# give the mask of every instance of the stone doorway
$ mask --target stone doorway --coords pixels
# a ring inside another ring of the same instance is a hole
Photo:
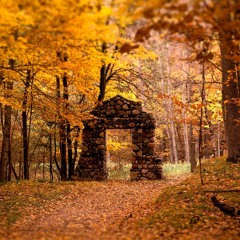
[[[130,171],[132,168],[133,149],[132,148],[132,134],[130,129],[107,129],[106,132],[106,139],[107,165],[108,179],[123,180],[130,180]]]
[[[75,172],[75,180],[90,179],[102,180],[107,179],[107,169],[106,164],[107,160],[106,151],[106,129],[131,129],[132,133],[132,148],[133,152],[132,163],[132,167],[130,175],[131,180],[162,179],[162,169],[161,160],[154,155],[155,120],[152,115],[143,111],[141,102],[136,102],[126,99],[118,95],[115,97],[100,104],[95,108],[91,112],[94,117],[84,122],[84,127],[82,135],[82,152],[77,166]]]

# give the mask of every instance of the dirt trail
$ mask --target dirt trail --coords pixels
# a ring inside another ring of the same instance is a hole
[[[180,180],[155,181],[131,182],[90,182],[84,185],[85,186],[76,184],[71,192],[63,196],[60,200],[47,203],[40,211],[36,212],[33,210],[31,215],[25,217],[12,226],[9,230],[7,239],[27,239],[31,240],[44,239],[81,239],[85,240],[104,239],[131,239],[125,232],[125,227],[131,223],[145,216],[150,213],[152,204],[159,194],[163,189],[180,181]]]

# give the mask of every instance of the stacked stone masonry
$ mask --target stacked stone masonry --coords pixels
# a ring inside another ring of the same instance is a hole
[[[108,175],[106,165],[106,129],[131,129],[132,139],[132,167],[130,171],[130,176],[131,180],[162,179],[162,166],[161,159],[156,157],[154,153],[155,121],[152,115],[147,113],[142,110],[142,106],[140,102],[133,102],[118,95],[113,98],[100,104],[95,108],[91,112],[94,118],[84,122],[84,126],[82,138],[82,151],[81,156],[75,171],[75,179],[79,180],[88,179],[105,180]]]

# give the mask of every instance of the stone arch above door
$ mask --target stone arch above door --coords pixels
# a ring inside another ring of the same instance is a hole
[[[119,95],[117,95],[109,100],[105,101],[92,110],[93,119],[88,120],[84,122],[84,127],[82,135],[82,152],[77,166],[75,172],[75,179],[79,180],[84,179],[91,179],[102,180],[107,179],[106,156],[106,129],[132,129],[132,147],[133,151],[132,162],[132,166],[130,173],[131,180],[156,179],[162,179],[162,169],[161,160],[154,155],[155,120],[152,115],[143,111],[141,102],[137,102],[126,99]]]

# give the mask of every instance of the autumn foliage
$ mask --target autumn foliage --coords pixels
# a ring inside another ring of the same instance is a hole
[[[240,58],[239,54],[240,34],[240,5],[238,0],[36,0],[0,0],[0,7],[0,159],[0,239],[239,239],[239,206],[240,116]],[[109,179],[103,182],[91,181],[67,181],[74,179],[74,171],[81,154],[82,132],[85,120],[92,119],[91,109],[118,94],[129,99],[142,102],[144,111],[151,113],[156,121],[155,146],[156,156],[163,160],[163,180],[128,182],[133,155],[131,130],[107,129],[107,146],[106,163]],[[187,174],[181,173],[181,167],[185,168]]]
[[[70,0],[36,1],[3,1],[1,3],[0,29],[1,131],[1,143],[0,180],[44,178],[66,180],[71,179],[81,151],[81,134],[84,119],[91,118],[90,112],[97,102],[103,101],[120,93],[125,97],[135,100],[141,100],[146,110],[153,113],[157,123],[156,140],[156,152],[163,160],[173,162],[191,162],[193,172],[196,165],[196,159],[201,159],[228,154],[228,161],[238,162],[239,156],[238,128],[239,120],[239,51],[239,4],[235,1],[226,0],[222,1],[182,1],[178,0],[166,1],[136,1],[131,3],[123,0],[109,1],[76,1]]]

